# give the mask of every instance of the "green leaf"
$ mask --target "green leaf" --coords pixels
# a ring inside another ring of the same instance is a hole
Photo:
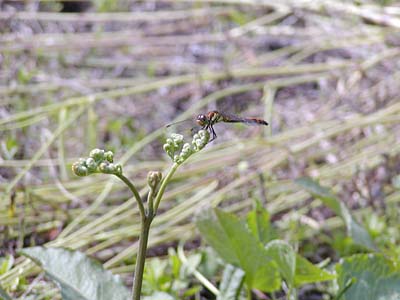
[[[34,77],[35,73],[34,71],[29,71],[24,68],[20,68],[18,71],[17,76],[18,82],[22,84],[26,84]]]
[[[303,257],[298,254],[296,256],[296,273],[294,282],[296,287],[300,286],[304,284],[332,280],[336,278],[336,276],[316,266]]]
[[[290,287],[297,287],[307,283],[312,283],[336,279],[335,275],[321,269],[311,263],[300,255],[295,253],[295,252],[291,245],[284,241],[280,240],[274,240],[267,244],[266,249],[271,258],[277,262],[280,273]]]
[[[248,227],[254,236],[264,245],[268,242],[274,239],[274,233],[271,226],[269,213],[265,210],[259,201],[256,201],[256,207],[252,211],[248,213],[247,218],[247,223]]]
[[[334,211],[337,215],[341,215],[341,210],[340,201],[337,200],[335,195],[331,193],[330,189],[327,188],[320,185],[315,181],[310,178],[306,177],[302,178],[298,178],[295,182],[304,188],[310,193],[314,196],[318,198],[323,201],[324,204]]]
[[[19,148],[19,146],[17,140],[12,137],[9,137],[4,140],[1,141],[1,145],[5,159],[9,160],[13,159]]]
[[[202,286],[198,285],[195,285],[195,286],[188,288],[186,288],[184,292],[181,294],[183,299],[191,299],[196,298],[191,296],[194,296],[200,293],[202,289]]]
[[[373,250],[376,250],[376,247],[373,242],[367,230],[359,224],[357,222],[343,202],[339,201],[335,195],[327,188],[320,185],[316,182],[309,178],[300,178],[295,182],[304,188],[314,196],[321,200],[323,203],[331,209],[339,216],[343,219],[346,225],[347,230],[347,234],[353,239],[354,243]]]
[[[12,299],[2,287],[0,285],[0,300],[12,300]]]
[[[4,274],[11,269],[14,263],[14,257],[10,255],[8,255],[8,256],[0,258],[0,275]]]
[[[171,267],[171,272],[174,278],[179,278],[180,272],[180,271],[182,264],[174,248],[170,247],[169,249],[168,247],[168,254],[169,260]]]
[[[359,254],[344,259],[339,263],[336,266],[338,277],[339,290],[342,290],[346,288],[346,283],[355,278],[354,282],[343,294],[340,298],[340,300],[396,300],[400,299],[400,270],[398,265],[394,262],[381,254]]]
[[[237,10],[233,10],[235,11],[230,12],[230,16],[232,21],[235,23],[239,25],[243,25],[247,23],[249,20],[249,19],[248,15],[244,13]]]
[[[28,257],[41,266],[49,277],[59,285],[61,289],[62,298],[65,300],[127,300],[130,296],[130,292],[123,284],[119,277],[114,275],[109,271],[105,270],[100,263],[90,258],[81,252],[58,248],[31,247],[20,250],[19,253]]]
[[[198,271],[206,277],[206,278],[215,277],[220,268],[221,265],[224,265],[224,263],[219,257],[215,251],[212,247],[207,246],[203,248],[201,252],[202,254],[202,262],[198,269]]]
[[[219,289],[220,293],[217,298],[217,300],[239,300],[240,294],[244,280],[245,272],[241,269],[228,264],[224,269],[222,278]]]
[[[200,264],[202,259],[202,255],[199,253],[195,253],[193,254],[192,254],[187,257],[187,261],[183,266],[182,265],[183,273],[188,275],[193,273],[193,270],[196,270]]]
[[[225,213],[217,209],[202,213],[200,218],[196,221],[197,226],[202,235],[205,239],[225,261],[244,270],[246,275],[246,284],[251,288],[256,288],[265,291],[273,291],[279,289],[280,285],[280,278],[276,263],[270,259],[265,249],[247,229],[245,225],[235,216],[231,214]]]
[[[161,258],[156,257],[146,262],[146,266],[143,278],[144,278],[144,286],[149,287],[150,290],[164,290],[166,286],[169,286],[172,279],[170,275],[167,271],[168,261],[159,259]]]
[[[280,272],[282,276],[290,287],[294,287],[294,282],[296,270],[296,254],[291,246],[287,242],[280,240],[274,240],[266,245],[266,249],[268,252],[269,256],[273,258],[277,263]]]

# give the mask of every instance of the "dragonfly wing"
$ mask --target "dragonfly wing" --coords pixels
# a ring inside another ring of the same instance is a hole
[[[165,127],[168,133],[175,133],[183,135],[186,139],[191,140],[192,137],[201,127],[198,126],[193,119],[187,119],[185,120],[179,121],[168,124]]]
[[[182,120],[175,122],[170,123],[164,126],[167,128],[179,125],[180,124],[188,123],[193,122],[192,119],[184,119],[186,120]]]

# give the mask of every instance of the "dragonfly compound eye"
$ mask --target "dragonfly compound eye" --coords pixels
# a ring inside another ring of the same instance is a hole
[[[199,126],[205,126],[207,123],[207,119],[205,115],[204,114],[200,114],[199,116],[198,114],[196,121]]]

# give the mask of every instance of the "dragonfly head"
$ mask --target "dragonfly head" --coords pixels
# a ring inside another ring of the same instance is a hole
[[[198,125],[203,127],[207,125],[207,119],[206,115],[202,114],[201,114],[197,116],[196,121]]]

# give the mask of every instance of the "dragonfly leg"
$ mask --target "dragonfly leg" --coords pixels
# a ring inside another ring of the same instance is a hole
[[[212,139],[208,142],[211,142],[217,138],[217,136],[214,129],[212,125],[210,125],[209,128],[210,133],[212,133]]]
[[[213,135],[213,139],[216,139],[217,137],[217,135],[213,127],[211,127],[212,129]]]

